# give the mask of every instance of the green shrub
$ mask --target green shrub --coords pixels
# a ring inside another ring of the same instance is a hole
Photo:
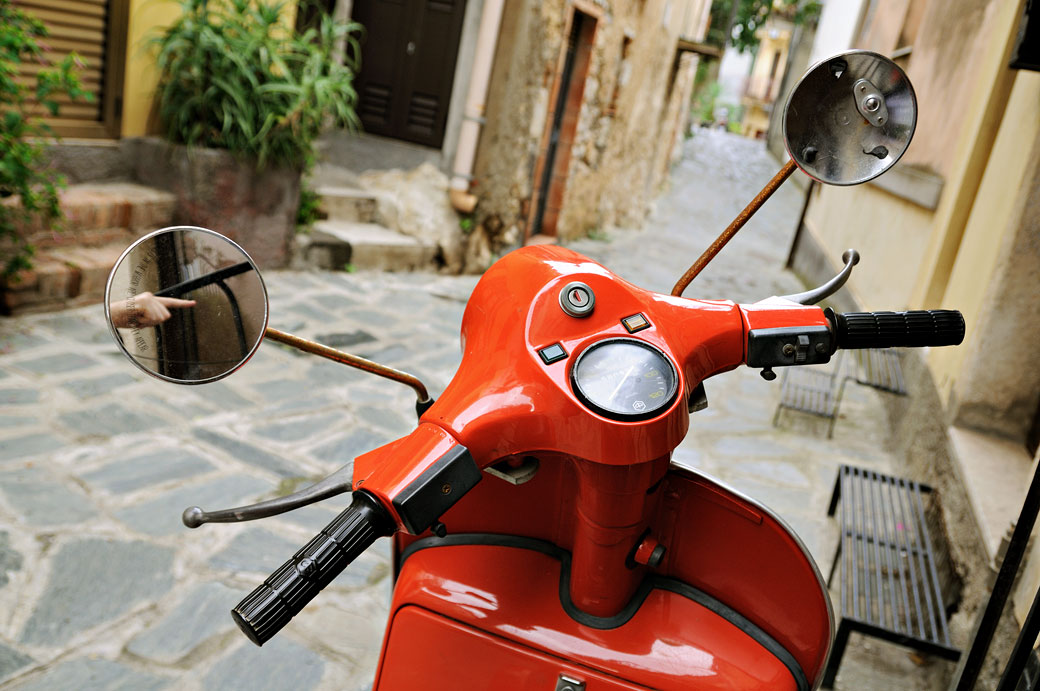
[[[180,0],[183,15],[157,39],[159,75],[159,117],[169,140],[191,146],[221,148],[256,159],[258,165],[282,165],[306,168],[314,162],[314,141],[329,123],[354,129],[359,124],[355,111],[357,96],[352,83],[360,60],[360,24],[336,22],[324,15],[318,27],[296,35],[282,19],[283,4],[254,0]],[[336,48],[345,41],[346,55],[339,56]]]
[[[59,108],[56,98],[61,95],[90,100],[92,96],[81,89],[76,68],[83,65],[73,53],[53,68],[38,71],[33,84],[18,83],[20,65],[28,61],[48,64],[46,50],[40,39],[47,37],[47,30],[41,22],[13,6],[9,0],[0,0],[0,199],[0,275],[6,278],[20,270],[31,268],[32,246],[19,230],[35,223],[55,223],[61,218],[57,191],[64,183],[61,177],[43,168],[44,144],[39,138],[53,136],[51,129],[39,119],[43,109],[55,116]]]

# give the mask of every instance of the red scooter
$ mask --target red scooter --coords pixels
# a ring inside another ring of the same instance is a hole
[[[826,363],[838,348],[952,345],[963,339],[964,321],[954,310],[839,314],[812,305],[841,288],[859,257],[850,251],[840,274],[816,290],[745,305],[680,297],[687,284],[797,165],[820,181],[850,184],[877,175],[897,160],[912,136],[915,110],[912,90],[899,68],[881,56],[856,51],[823,62],[804,76],[788,105],[785,128],[792,160],[667,296],[642,290],[581,255],[557,246],[524,247],[505,256],[482,277],[470,299],[462,321],[463,360],[455,377],[435,403],[415,378],[267,327],[266,296],[259,274],[237,246],[212,231],[186,227],[158,231],[130,247],[113,273],[106,302],[119,343],[140,367],[167,380],[194,383],[220,378],[248,359],[264,336],[407,383],[417,390],[419,424],[411,434],[356,458],[351,478],[342,471],[295,495],[236,509],[208,512],[192,506],[183,515],[187,526],[262,518],[351,490],[352,504],[231,612],[239,628],[259,646],[268,640],[380,536],[392,536],[395,586],[374,689],[589,689],[812,689],[819,685],[833,634],[831,603],[818,569],[798,537],[772,511],[705,475],[669,463],[688,428],[690,414],[706,406],[703,380],[746,364],[772,379],[774,367]],[[134,318],[152,300],[170,307],[159,321]]]

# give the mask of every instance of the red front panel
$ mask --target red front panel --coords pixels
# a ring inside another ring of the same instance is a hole
[[[772,636],[797,659],[811,684],[820,676],[831,640],[833,623],[826,594],[814,565],[794,538],[767,512],[707,478],[673,466],[647,499],[653,502],[648,533],[668,550],[658,569],[636,567],[635,571],[675,578],[701,589],[740,612]],[[568,551],[574,551],[575,520],[574,499],[579,493],[580,475],[575,463],[562,458],[543,457],[539,472],[530,482],[516,487],[491,476],[485,479],[463,500],[442,517],[450,534],[475,532],[525,536],[550,542]],[[613,573],[632,574],[623,563],[611,564]],[[414,538],[398,535],[397,548],[402,549]]]
[[[646,687],[631,684],[561,660],[482,632],[413,606],[402,609],[394,618],[385,654],[385,664],[376,687],[380,691],[452,691],[486,689],[498,691],[520,691],[527,689],[554,690],[561,674],[585,682],[587,691],[648,691]]]
[[[393,617],[376,689],[552,689],[559,673],[574,673],[576,678],[596,679],[603,689],[644,687],[663,690],[783,690],[796,688],[791,672],[772,654],[738,627],[702,605],[682,595],[659,589],[651,590],[640,608],[626,621],[606,630],[579,624],[564,609],[560,597],[561,562],[551,555],[517,547],[464,545],[427,548],[411,555],[404,564],[394,593]],[[467,626],[434,632],[407,614],[418,607]],[[498,685],[504,674],[515,674],[506,685]],[[508,672],[532,664],[531,671]],[[458,674],[465,674],[466,683],[458,683]],[[636,686],[623,685],[611,680],[624,680]],[[414,683],[420,674],[423,684]]]

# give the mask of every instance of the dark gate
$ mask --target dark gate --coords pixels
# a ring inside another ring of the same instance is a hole
[[[353,19],[364,26],[367,34],[362,49],[362,64],[357,86],[359,97],[359,115],[365,131],[433,147],[440,147],[443,139],[465,7],[465,0],[354,0]]]

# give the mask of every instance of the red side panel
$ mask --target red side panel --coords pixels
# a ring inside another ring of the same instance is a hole
[[[654,688],[662,691],[796,689],[792,674],[779,660],[739,628],[692,599],[665,590],[653,589],[631,619],[607,630],[580,625],[566,613],[560,599],[561,561],[547,554],[514,547],[461,545],[429,548],[412,554],[405,562],[395,590],[392,621],[375,689],[394,689],[552,689],[560,672],[589,681],[588,689]],[[416,605],[466,626],[459,626],[439,618],[415,617]]]

